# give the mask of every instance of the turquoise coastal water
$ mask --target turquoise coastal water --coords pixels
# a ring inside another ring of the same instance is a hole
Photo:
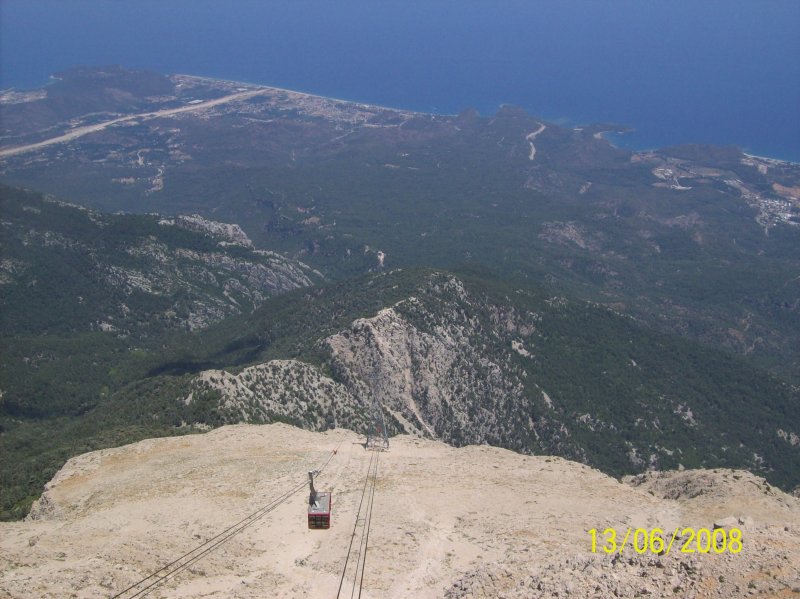
[[[800,2],[781,0],[672,1],[668,2],[512,1],[504,2],[450,1],[390,2],[346,0],[336,2],[175,0],[169,1],[1,0],[0,5],[0,87],[28,88],[44,84],[52,73],[77,64],[112,64],[249,81],[389,106],[452,114],[472,105],[488,115],[504,102],[521,106],[533,114],[561,123],[616,122],[636,129],[615,142],[642,149],[689,142],[734,143],[753,153],[800,161],[800,37],[796,32],[800,17]]]

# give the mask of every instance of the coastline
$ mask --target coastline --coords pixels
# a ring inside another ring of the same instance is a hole
[[[721,147],[723,145],[734,145],[739,148],[741,152],[745,157],[770,163],[774,165],[796,166],[800,166],[800,159],[792,159],[788,158],[754,153],[737,144],[721,144],[698,141],[692,141],[679,144],[668,144],[659,146],[637,147],[630,147],[623,144],[615,143],[614,139],[607,136],[621,135],[628,132],[625,132],[608,130],[600,132],[594,134],[596,138],[603,139],[613,146],[613,147],[637,153],[648,153],[662,151],[666,148],[677,145],[705,145]]]
[[[794,166],[800,166],[800,160],[797,161],[780,158],[770,157],[751,153],[743,150],[743,155],[749,158],[771,163],[776,163],[781,165]]]
[[[437,117],[455,117],[458,113],[429,111],[362,102],[357,100],[343,98],[249,81],[244,81],[211,76],[176,72],[164,75],[170,78],[178,77],[242,87],[252,91],[278,92],[338,103],[348,104],[367,109],[392,111],[411,115]],[[614,125],[591,134],[597,139],[602,139],[614,147],[636,153],[654,152],[676,144],[670,143],[659,145],[647,144],[647,147],[635,147],[621,143],[613,137],[636,131],[633,127]],[[794,159],[762,152],[746,151],[743,146],[739,146],[743,154],[750,158],[772,163],[796,166],[800,165],[800,158]],[[608,123],[597,123],[585,125],[565,125],[538,116],[523,108],[530,117],[548,125],[567,126],[573,129],[580,128],[605,127]],[[12,92],[30,93],[44,89],[62,78],[51,73],[48,82],[37,88],[18,89],[13,86],[0,90],[0,94]],[[688,145],[706,144],[715,146],[739,144],[725,144],[703,141],[683,142]],[[13,148],[3,146],[4,154]],[[496,107],[497,111],[505,104],[501,103]]]
[[[166,76],[169,77],[182,77],[194,79],[235,85],[252,87],[267,91],[284,92],[284,93],[301,95],[314,98],[347,104],[352,104],[364,108],[384,110],[424,116],[446,116],[453,117],[458,115],[455,113],[451,114],[447,113],[429,112],[411,109],[375,104],[371,104],[355,100],[341,98],[330,96],[299,90],[280,87],[271,85],[227,79],[202,75],[195,75],[184,73],[173,73]]]
[[[342,98],[258,83],[227,79],[202,75],[195,75],[183,73],[174,73],[167,76],[177,76],[222,83],[256,87],[262,89],[293,94],[298,94],[330,101],[345,103],[367,108],[393,111],[424,116],[432,116],[455,117],[459,113],[435,112],[418,110],[377,104],[371,104],[354,100]],[[675,144],[667,144],[642,148],[631,148],[615,142],[613,139],[609,139],[608,135],[622,135],[637,131],[634,127],[616,125],[593,134],[595,138],[604,140],[614,147],[638,153],[643,153],[657,151]],[[739,146],[745,156],[761,160],[792,165],[800,165],[800,159],[795,160],[789,158],[752,153]],[[523,109],[529,116],[549,125],[563,126],[548,119],[529,113],[527,109]],[[703,141],[684,142],[689,145],[705,144],[718,146],[729,145]],[[591,124],[587,125],[576,125],[581,128],[604,125],[603,124]],[[496,110],[500,110],[505,103],[499,103]]]

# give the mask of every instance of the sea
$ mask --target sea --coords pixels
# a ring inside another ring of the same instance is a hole
[[[420,111],[453,114],[471,106],[490,116],[503,104],[514,104],[541,118],[567,126],[598,122],[625,125],[633,131],[613,138],[614,143],[638,150],[685,143],[735,144],[756,155],[800,161],[800,8],[798,0],[401,0],[0,0],[0,88],[30,89],[46,84],[52,74],[76,65],[120,65],[172,73],[184,73],[264,84],[357,101]]]

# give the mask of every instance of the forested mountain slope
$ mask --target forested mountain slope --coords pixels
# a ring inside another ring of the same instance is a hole
[[[368,402],[377,397],[391,428],[458,444],[491,443],[526,453],[555,454],[583,461],[615,475],[653,468],[724,466],[746,467],[789,489],[800,483],[798,382],[800,337],[799,166],[745,155],[738,149],[694,145],[646,152],[621,151],[601,137],[611,126],[560,127],[508,106],[486,118],[468,109],[458,116],[430,115],[336,100],[262,86],[109,68],[68,71],[54,87],[5,98],[1,180],[50,192],[83,208],[7,185],[0,187],[2,246],[0,269],[0,439],[3,518],[22,516],[50,476],[72,454],[151,436],[181,434],[227,423],[287,421],[316,431],[342,425],[363,432]]]
[[[523,286],[547,284],[553,293],[604,303],[661,329],[734,351],[797,380],[800,375],[800,257],[800,166],[744,155],[739,149],[694,145],[634,153],[611,146],[601,134],[615,125],[558,126],[509,106],[484,117],[469,109],[456,116],[423,114],[330,99],[257,85],[178,75],[167,76],[110,67],[65,71],[57,83],[2,108],[9,118],[5,149],[87,127],[93,131],[71,140],[0,157],[0,178],[57,195],[61,198],[106,210],[191,214],[240,225],[256,245],[304,261],[333,278],[346,278],[382,268],[419,266],[451,269],[464,262],[483,264]]]

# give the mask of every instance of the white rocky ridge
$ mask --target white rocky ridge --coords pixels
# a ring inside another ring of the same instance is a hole
[[[162,219],[158,224],[167,225],[174,225],[188,230],[206,233],[219,238],[230,244],[251,248],[253,247],[253,243],[238,224],[224,223],[207,219],[197,214],[191,215],[180,215],[173,219]]]
[[[521,355],[514,342],[532,347],[539,316],[491,306],[484,320],[477,318],[479,299],[471,297],[459,280],[451,276],[433,275],[420,293],[370,317],[358,319],[343,330],[320,340],[319,345],[330,354],[331,379],[314,366],[296,360],[273,361],[252,366],[235,375],[218,369],[203,372],[193,378],[186,398],[215,402],[225,423],[289,421],[317,431],[337,425],[365,431],[365,415],[374,398],[379,398],[390,429],[457,444],[490,442],[530,452],[532,447],[522,442],[534,437],[538,451],[559,452],[583,459],[582,448],[572,446],[568,429],[553,418],[553,403],[543,399],[541,409],[532,420],[530,403],[524,391],[523,374],[513,366],[511,355]],[[485,344],[491,341],[507,348],[507,353],[496,362],[488,358]]]
[[[787,597],[800,592],[800,501],[769,486],[763,479],[742,471],[714,470],[657,473],[620,482],[586,466],[560,458],[525,456],[486,446],[455,448],[436,442],[401,435],[392,439],[389,452],[381,452],[362,595],[373,598],[519,599],[561,597],[673,597],[690,598],[754,596]],[[25,522],[0,523],[0,595],[11,598],[110,597],[212,537],[305,480],[306,471],[332,459],[317,481],[318,488],[334,492],[331,530],[308,530],[306,521],[307,487],[155,590],[151,596],[183,598],[335,597],[354,524],[370,454],[362,449],[363,437],[342,429],[316,433],[281,425],[230,425],[205,434],[151,440],[74,457],[55,476]],[[742,529],[743,549],[738,553],[682,553],[675,548],[690,537],[683,533],[667,556],[627,549],[621,554],[592,553],[589,530],[613,527],[623,535],[627,529],[713,528]]]
[[[785,431],[782,429],[778,429],[776,432],[779,437],[788,443],[792,446],[800,445],[800,437],[795,432],[791,431]]]
[[[347,388],[365,404],[373,397],[379,397],[384,407],[403,423],[405,431],[447,441],[457,445],[484,442],[509,445],[522,438],[535,437],[543,449],[581,455],[580,449],[570,449],[569,432],[544,410],[535,421],[530,419],[530,404],[525,394],[521,372],[512,365],[511,356],[526,339],[531,343],[539,316],[534,314],[520,314],[513,310],[490,305],[485,320],[479,317],[482,302],[470,295],[456,277],[434,275],[417,297],[408,298],[370,318],[357,319],[349,328],[325,339],[324,343],[331,352],[331,368]],[[490,343],[508,350],[489,359],[485,346]]]
[[[182,396],[190,401],[176,407],[186,422],[213,424],[288,422],[316,431],[338,426],[364,432],[371,402],[379,400],[389,432],[406,433],[459,446],[486,443],[529,454],[554,454],[607,468],[611,472],[638,472],[694,464],[691,456],[683,457],[687,447],[660,433],[666,427],[676,427],[690,434],[704,430],[706,419],[697,417],[687,399],[657,395],[658,411],[635,405],[622,416],[598,402],[573,403],[557,382],[546,378],[536,362],[549,350],[545,344],[553,329],[552,319],[560,318],[567,305],[556,297],[535,313],[468,290],[455,276],[435,272],[414,288],[413,294],[368,317],[358,318],[343,328],[316,341],[314,365],[297,360],[274,361],[248,367],[241,372],[207,371],[195,376]],[[792,432],[775,428],[776,441],[794,451]],[[625,370],[649,368],[646,362],[633,366],[625,353],[617,358]],[[658,432],[657,443],[636,434],[650,430]],[[753,468],[765,468],[763,458],[753,454]],[[609,449],[597,451],[598,439]]]
[[[30,256],[42,255],[37,261],[24,254],[6,256],[0,265],[0,285],[16,286],[48,262],[50,255],[57,260],[73,260],[78,271],[72,278],[85,277],[104,299],[103,311],[84,326],[121,335],[147,335],[161,327],[195,330],[204,328],[228,316],[257,308],[270,296],[311,285],[324,279],[323,275],[301,262],[274,252],[253,249],[251,241],[239,225],[212,221],[197,215],[162,218],[155,215],[161,225],[183,228],[196,233],[176,235],[174,231],[148,231],[149,218],[106,214],[47,199],[32,197],[20,207],[25,216],[2,222],[4,235],[22,246],[34,249]],[[65,210],[64,223],[73,218],[82,225],[70,228],[51,216],[52,204]],[[127,234],[113,242],[102,230],[115,225],[124,225]]]
[[[349,386],[358,394],[381,397],[384,405],[401,412],[422,431],[434,437],[438,436],[433,428],[447,420],[449,425],[467,427],[469,423],[468,408],[460,399],[469,390],[479,393],[491,402],[482,412],[488,426],[495,424],[492,398],[517,397],[521,391],[518,384],[506,379],[499,365],[481,359],[470,344],[468,328],[443,325],[436,335],[419,329],[407,321],[392,307],[381,311],[374,317],[355,321],[347,331],[330,337],[325,340],[333,355],[334,365],[346,376]],[[480,381],[467,365],[471,357],[482,362],[488,376]]]
[[[256,308],[270,296],[313,284],[319,275],[305,265],[273,253],[254,253],[249,257],[234,257],[221,251],[205,252],[184,248],[168,248],[163,244],[149,239],[127,249],[127,253],[142,261],[142,269],[98,262],[97,271],[104,276],[107,284],[122,289],[128,296],[135,291],[156,295],[167,295],[182,289],[190,299],[182,325],[191,330],[201,329],[229,315],[240,312],[246,307]],[[163,316],[169,321],[177,320],[178,305],[171,311]]]

